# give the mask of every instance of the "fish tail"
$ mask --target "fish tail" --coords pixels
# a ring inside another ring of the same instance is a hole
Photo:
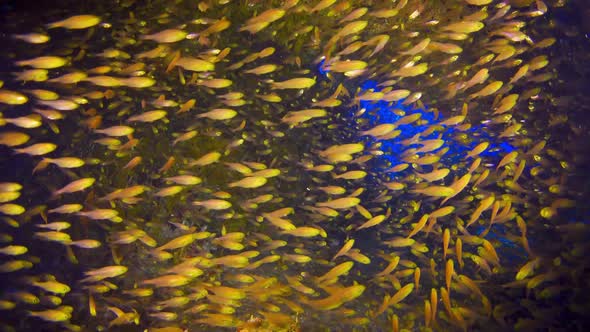
[[[177,51],[174,55],[172,59],[168,65],[165,72],[168,73],[173,69],[175,68],[177,64],[181,57],[181,52],[179,51]]]
[[[312,153],[317,155],[321,157],[322,156],[322,152],[321,150],[313,149],[312,148],[311,153]]]
[[[32,175],[33,174],[38,171],[44,170],[50,163],[50,160],[46,159],[48,158],[43,158],[34,168],[32,171]]]
[[[301,294],[297,294],[298,301],[301,303],[303,303],[309,305],[310,302],[309,299],[308,299],[302,295]]]
[[[89,276],[85,278],[80,280],[80,283],[82,283],[91,282],[89,283],[100,281],[98,280],[102,280],[98,277],[96,276]]]

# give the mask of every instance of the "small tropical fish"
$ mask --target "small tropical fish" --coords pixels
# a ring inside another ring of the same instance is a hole
[[[438,197],[448,197],[454,194],[455,190],[453,188],[444,186],[430,186],[424,189],[414,189],[413,192],[429,196]]]
[[[29,66],[34,68],[45,69],[52,69],[64,66],[68,61],[67,59],[61,57],[53,56],[43,56],[35,58],[26,60],[17,61],[16,64],[19,66]]]
[[[150,123],[161,119],[165,117],[167,113],[166,111],[160,110],[153,110],[155,111],[151,111],[145,112],[141,114],[130,117],[127,121],[130,122],[143,122]]]
[[[378,215],[368,220],[363,224],[356,228],[357,231],[363,229],[375,226],[383,222],[386,218],[386,216],[384,215]]]
[[[170,181],[176,183],[180,185],[196,185],[201,183],[202,179],[198,177],[190,175],[181,175],[177,176],[164,178],[165,180]]]
[[[62,188],[56,191],[55,191],[53,195],[56,196],[66,193],[72,193],[84,190],[88,188],[94,184],[96,180],[97,179],[91,178],[81,178],[83,179],[76,180],[68,184]]]
[[[182,30],[176,29],[168,29],[152,34],[142,36],[141,39],[155,41],[159,43],[172,43],[177,42],[186,38],[188,33]]]
[[[193,201],[192,204],[198,206],[202,206],[210,210],[223,210],[228,209],[233,205],[229,202],[224,200],[214,199],[209,199],[211,200],[199,201]]]
[[[1,89],[0,90],[0,102],[5,104],[14,105],[19,105],[24,104],[28,102],[28,97],[18,92],[9,90]]]
[[[29,315],[32,317],[36,317],[49,322],[64,322],[70,320],[72,310],[66,309],[62,306],[57,309],[50,309],[42,311],[29,311]]]
[[[0,248],[0,254],[12,256],[16,256],[24,254],[28,252],[28,248],[24,246],[16,245],[11,245],[4,247]]]
[[[111,266],[106,266],[101,268],[90,270],[85,272],[86,278],[81,281],[85,282],[94,282],[106,279],[107,278],[113,278],[124,274],[128,271],[127,267],[119,265],[115,265]]]
[[[318,202],[315,206],[322,207],[327,207],[335,209],[344,209],[356,206],[360,203],[360,199],[355,197],[346,197],[344,198],[340,198],[323,202]]]
[[[20,153],[27,154],[33,156],[39,156],[47,154],[54,151],[56,148],[57,150],[57,145],[56,145],[52,143],[37,143],[24,148],[14,149],[15,152]]]
[[[65,19],[48,24],[46,27],[50,29],[59,27],[69,29],[85,29],[96,25],[100,23],[101,19],[99,17],[92,15],[75,15],[77,16],[72,16]]]
[[[177,249],[188,246],[196,240],[203,239],[208,237],[212,234],[208,232],[200,232],[196,233],[188,234],[178,237],[159,247],[155,249],[159,251],[168,250],[172,250]]]
[[[111,220],[117,220],[118,215],[118,211],[111,209],[96,209],[94,210],[78,212],[77,214],[91,219],[98,220],[110,219]]]
[[[229,109],[215,109],[205,113],[198,114],[197,117],[201,118],[205,117],[210,119],[213,120],[228,120],[233,118],[238,114],[236,111]]]
[[[262,186],[267,183],[267,179],[264,177],[253,176],[249,176],[238,181],[232,182],[227,185],[230,187],[253,188],[257,188]]]
[[[311,78],[294,78],[285,81],[279,82],[271,82],[271,89],[275,90],[276,89],[303,89],[312,87],[316,82],[316,80]]]
[[[221,155],[221,153],[215,151],[206,154],[194,161],[189,164],[190,167],[197,166],[206,166],[215,163],[220,159]]]
[[[48,292],[50,292],[56,294],[64,295],[71,291],[71,289],[68,285],[55,281],[48,281],[44,282],[32,282],[32,285],[42,289]]]
[[[114,126],[109,128],[101,129],[96,129],[95,132],[97,133],[104,134],[108,136],[118,137],[121,136],[126,136],[131,134],[135,131],[132,127],[124,126]]]
[[[344,179],[349,180],[360,179],[364,178],[367,174],[367,172],[363,171],[349,171],[347,172],[342,174],[336,175],[334,175],[334,178],[337,179]]]
[[[41,33],[30,33],[26,34],[16,34],[12,36],[13,38],[33,44],[42,44],[47,42],[51,39],[48,35]]]
[[[282,231],[283,234],[287,234],[298,237],[313,237],[321,234],[321,230],[316,228],[303,226],[302,227],[298,227],[294,229],[286,230]]]
[[[0,144],[3,145],[10,147],[18,146],[24,144],[29,141],[30,137],[30,136],[24,133],[17,132],[11,131],[6,132],[0,133]]]
[[[316,280],[318,284],[320,284],[326,281],[334,279],[349,272],[352,268],[354,266],[354,262],[350,261],[347,261],[336,266],[323,275],[317,278]]]

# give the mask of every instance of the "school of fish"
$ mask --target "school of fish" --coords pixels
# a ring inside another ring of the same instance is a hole
[[[569,7],[566,0],[402,0],[366,2],[353,0],[201,1],[157,1],[148,6],[132,0],[112,0],[108,9],[95,12],[49,11],[44,22],[15,16],[3,24],[7,48],[1,51],[7,71],[0,78],[0,142],[2,173],[0,184],[0,326],[3,331],[328,331],[582,331],[590,279],[586,254],[590,234],[580,176],[589,129],[568,115],[570,98],[558,92],[565,81],[558,70],[567,61],[554,56],[560,37],[552,14]]]

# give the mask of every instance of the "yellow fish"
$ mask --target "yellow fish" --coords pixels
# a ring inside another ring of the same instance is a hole
[[[58,146],[52,143],[37,143],[24,148],[16,149],[13,150],[18,153],[28,154],[32,156],[38,156],[47,154],[54,151],[57,147]]]
[[[205,239],[212,235],[208,232],[199,232],[197,233],[187,234],[176,238],[161,246],[155,249],[159,251],[177,249],[188,246],[196,240]]]
[[[59,27],[69,29],[85,29],[99,24],[101,20],[100,17],[92,15],[79,15],[75,16],[72,16],[63,20],[58,21],[48,24],[46,27],[50,29]]]
[[[66,193],[73,193],[75,192],[84,190],[88,188],[94,184],[96,180],[93,178],[81,178],[83,179],[76,180],[68,184],[62,188],[58,190],[53,193],[53,196],[57,196]]]
[[[27,34],[16,34],[12,36],[13,38],[30,43],[35,44],[42,44],[47,42],[51,39],[48,35],[40,33],[29,33]]]
[[[196,116],[199,118],[207,118],[213,120],[228,120],[234,118],[239,113],[231,109],[225,108],[218,108],[208,112],[199,114]]]
[[[384,215],[379,215],[370,219],[363,224],[356,228],[357,231],[363,229],[375,226],[383,222],[386,218],[386,216]]]
[[[216,78],[217,79],[198,80],[196,84],[199,85],[205,86],[209,88],[215,89],[228,87],[232,85],[234,83],[230,80],[226,79],[222,79]]]
[[[324,202],[318,202],[315,206],[322,207],[327,207],[335,209],[344,209],[356,206],[360,203],[360,199],[355,197],[344,197],[346,198],[342,198],[331,200]]]
[[[181,275],[172,274],[158,277],[151,279],[145,280],[140,283],[144,284],[153,285],[158,288],[169,287],[178,287],[183,286],[187,284],[191,281],[191,278]]]
[[[12,91],[10,90],[0,89],[0,102],[5,104],[14,105],[20,105],[25,103],[28,101],[28,97],[18,92]]]
[[[60,310],[61,307],[57,309],[50,309],[42,311],[29,311],[29,315],[32,317],[36,317],[49,322],[65,322],[70,320],[71,316],[71,311],[67,310]]]
[[[55,56],[41,56],[33,59],[17,61],[15,65],[22,66],[30,66],[35,68],[44,69],[52,69],[61,67],[67,64],[68,60],[64,58]]]
[[[141,39],[155,41],[159,43],[172,43],[177,42],[186,38],[188,33],[182,30],[176,29],[168,29],[152,34],[142,36]]]
[[[349,180],[360,179],[364,178],[367,174],[365,171],[356,170],[358,171],[349,171],[345,173],[337,175],[334,175],[334,178],[337,179],[345,179]]]
[[[344,288],[330,296],[324,299],[307,301],[307,303],[315,309],[320,310],[331,310],[335,309],[339,307],[343,304],[347,302],[351,301],[359,297],[365,291],[365,286],[361,285],[355,285],[348,287]]]
[[[264,177],[253,176],[249,176],[238,181],[232,182],[227,185],[230,187],[253,188],[257,188],[262,186],[267,183],[267,179]]]
[[[426,223],[430,216],[429,214],[424,214],[416,224],[410,233],[407,237],[408,238],[410,238],[416,234],[421,230],[423,229],[426,224]]]
[[[206,154],[194,161],[189,164],[190,167],[197,166],[206,166],[215,163],[220,159],[221,155],[221,153],[215,151]]]
[[[270,64],[265,64],[267,65],[262,65],[248,70],[244,70],[243,72],[249,74],[262,75],[274,72],[278,67],[276,66],[278,65]]]
[[[193,201],[192,204],[197,206],[201,206],[205,207],[210,210],[222,210],[230,208],[233,205],[229,202],[224,200],[214,199],[209,199],[211,200],[199,201]]]
[[[424,189],[416,189],[412,190],[412,192],[435,197],[448,197],[454,194],[455,192],[454,188],[443,186],[430,186]]]
[[[97,133],[104,134],[108,136],[116,137],[125,136],[132,134],[135,130],[131,127],[127,126],[113,126],[108,128],[102,129],[96,129],[95,132]]]
[[[299,237],[313,237],[321,234],[321,230],[311,227],[301,226],[303,227],[298,227],[294,229],[282,231],[283,234],[287,234]]]
[[[414,66],[404,67],[397,70],[392,71],[391,75],[393,76],[406,77],[413,77],[418,76],[425,73],[428,69],[428,64],[426,63],[421,63],[419,64]]]
[[[446,26],[441,29],[444,31],[451,31],[459,33],[471,33],[476,32],[480,30],[485,26],[482,22],[474,21],[461,21],[459,22],[453,23]]]
[[[275,90],[278,89],[303,89],[312,87],[316,82],[316,80],[311,78],[295,78],[284,81],[278,82],[270,82],[271,86],[271,89]]]
[[[18,146],[24,144],[29,141],[30,137],[30,136],[24,133],[16,132],[12,131],[8,131],[6,132],[0,133],[0,144],[3,145],[10,147]]]
[[[354,245],[355,241],[354,239],[350,239],[350,241],[349,239],[332,259],[331,259],[332,261],[341,256],[346,254]]]
[[[202,179],[198,177],[190,175],[180,175],[178,176],[164,178],[165,180],[173,182],[177,184],[184,185],[194,185],[202,183]]]
[[[171,196],[177,194],[181,191],[182,191],[183,187],[181,186],[175,185],[177,186],[171,186],[163,188],[156,192],[154,195],[160,197],[166,197]]]
[[[118,211],[111,209],[96,209],[94,210],[78,212],[77,214],[91,219],[98,220],[109,219],[118,222],[116,218],[118,218]]]
[[[450,170],[445,168],[441,169],[433,170],[433,171],[429,173],[421,173],[415,172],[416,175],[421,178],[429,182],[432,182],[437,181],[443,179],[449,174]]]
[[[401,288],[401,289],[392,296],[388,302],[388,306],[391,306],[396,304],[400,302],[412,293],[414,289],[415,285],[412,283],[410,283]]]
[[[24,246],[16,245],[11,245],[4,247],[0,248],[0,254],[14,256],[16,256],[24,254],[28,252],[28,248]]]
[[[319,284],[329,280],[334,279],[349,272],[352,267],[354,266],[354,262],[350,261],[347,261],[336,266],[323,275],[317,278],[316,281]]]
[[[181,67],[186,70],[197,72],[205,72],[214,70],[214,64],[210,62],[201,59],[186,57],[182,57],[175,62],[175,66]]]
[[[45,282],[33,282],[32,285],[40,288],[46,291],[51,293],[63,295],[68,293],[71,289],[68,285],[55,281],[47,281]]]

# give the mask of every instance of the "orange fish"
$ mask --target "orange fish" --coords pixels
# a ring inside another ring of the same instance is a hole
[[[141,156],[137,156],[133,158],[122,168],[130,170],[134,168],[140,164],[142,160],[142,158]]]

